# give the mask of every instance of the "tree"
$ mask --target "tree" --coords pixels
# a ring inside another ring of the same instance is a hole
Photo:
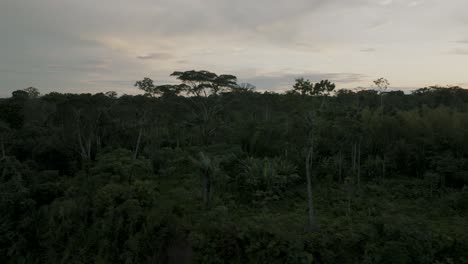
[[[203,70],[199,71],[192,70],[183,72],[177,71],[174,72],[170,75],[177,77],[178,80],[182,81],[186,88],[187,94],[197,96],[202,96],[206,97],[212,94],[216,95],[220,92],[226,91],[230,91],[238,86],[237,83],[237,77],[228,74],[218,75],[214,73],[207,71]]]
[[[137,87],[145,92],[145,95],[153,97],[157,96],[161,96],[178,95],[187,88],[186,87],[185,85],[155,85],[153,80],[147,77],[144,78],[144,79],[136,82],[134,86]]]
[[[24,97],[14,97],[1,104],[0,105],[0,120],[3,120],[12,129],[18,129],[22,127],[24,123],[25,118],[24,111]]]
[[[388,88],[388,87],[390,84],[388,80],[382,77],[373,81],[374,85],[376,86],[380,96],[381,101],[380,99],[381,109],[383,106],[383,95],[386,91]]]
[[[142,138],[144,130],[144,124],[146,123],[146,119],[147,111],[144,111],[138,122],[139,124],[139,130],[137,140],[135,146],[133,155],[133,159],[136,160],[138,156]]]
[[[296,93],[300,94],[304,96],[306,95],[317,96],[328,96],[333,92],[336,87],[336,85],[327,80],[321,80],[320,82],[313,84],[309,79],[305,79],[301,77],[295,80],[295,83],[293,87],[293,92],[291,93]]]
[[[312,94],[315,95],[328,96],[333,92],[336,87],[336,85],[328,80],[321,80],[320,82],[316,83],[315,84],[313,88]]]
[[[220,124],[217,119],[224,105],[220,100],[220,97],[215,96],[220,92],[231,91],[237,87],[237,79],[235,76],[226,74],[220,75],[207,71],[198,71],[193,70],[189,71],[172,73],[171,76],[176,76],[178,80],[182,81],[182,85],[189,96],[191,111],[195,119],[193,124],[199,127],[202,141],[204,145],[208,145],[212,136]],[[212,97],[211,98],[210,95],[216,95]]]
[[[219,92],[223,92],[232,91],[232,89],[234,89],[238,87],[237,81],[237,77],[233,75],[226,74],[222,74],[222,75],[216,77],[213,82],[212,84],[213,88],[212,89],[214,94],[218,94]]]
[[[144,77],[144,79],[135,83],[134,86],[137,87],[145,92],[145,95],[154,96],[152,95],[158,94],[158,90],[157,92],[155,89],[154,81],[151,79],[147,77]]]
[[[111,98],[115,98],[113,99],[117,98],[118,95],[117,92],[113,91],[109,91],[105,93],[105,95]]]
[[[232,92],[255,92],[256,87],[253,85],[249,83],[242,83],[236,86],[237,87],[232,87]]]
[[[311,170],[313,164],[314,150],[314,134],[315,122],[313,113],[309,113],[305,116],[305,120],[307,128],[307,146],[305,162],[306,175],[307,187],[307,195],[308,211],[309,227],[312,231],[316,226],[314,209],[313,202],[312,175]]]
[[[33,87],[29,87],[23,90],[24,91],[28,94],[29,98],[38,98],[40,94],[39,90],[37,88]]]
[[[296,79],[293,87],[293,91],[302,95],[303,96],[308,95],[312,95],[313,93],[314,86],[312,82],[311,83],[309,79],[305,80],[303,77]]]
[[[28,92],[27,92],[23,90],[17,90],[12,92],[12,99],[21,100],[25,100],[29,98],[29,96]]]

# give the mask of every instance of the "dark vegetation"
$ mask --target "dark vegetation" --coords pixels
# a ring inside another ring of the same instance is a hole
[[[34,88],[14,92],[10,98],[0,99],[0,263],[354,263],[468,263],[468,95],[468,91],[457,87],[446,88],[434,87],[419,89],[408,95],[398,91],[385,92],[388,83],[380,79],[375,82],[380,91],[335,90],[335,85],[325,80],[316,84],[298,78],[293,90],[285,94],[256,93],[251,85],[237,85],[235,76],[193,71],[173,73],[182,84],[157,86],[148,77],[136,84],[146,95],[117,97],[115,92],[93,94],[69,94],[51,93],[41,96]]]

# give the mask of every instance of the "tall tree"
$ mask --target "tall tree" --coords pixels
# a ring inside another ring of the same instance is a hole
[[[187,71],[182,71],[184,72],[176,71],[170,75],[176,77],[186,85],[186,90],[189,95],[198,96],[202,96],[206,97],[212,94],[216,95],[220,92],[226,91],[230,91],[238,86],[237,83],[237,78],[233,75],[226,74],[218,75],[212,72],[202,70],[200,71],[191,70]]]
[[[171,74],[171,76],[175,76],[182,82],[189,97],[191,103],[192,113],[195,118],[195,125],[199,127],[203,144],[208,145],[211,138],[218,127],[219,123],[216,119],[224,106],[216,95],[222,91],[231,91],[237,88],[237,79],[235,76],[227,74],[220,75],[204,70],[200,71],[190,70],[191,71],[177,72],[177,71]],[[215,95],[214,97],[210,97],[210,95]]]
[[[307,188],[308,215],[309,227],[312,231],[312,229],[316,228],[314,207],[313,204],[313,197],[312,174],[312,169],[314,154],[314,137],[315,121],[313,113],[309,113],[305,116],[305,120],[307,127],[307,145],[305,163],[306,174]]]
[[[383,95],[386,91],[388,88],[388,87],[390,84],[388,80],[382,77],[373,81],[374,85],[376,86],[380,96],[380,103],[381,109],[383,106]],[[383,112],[383,109],[382,110]]]

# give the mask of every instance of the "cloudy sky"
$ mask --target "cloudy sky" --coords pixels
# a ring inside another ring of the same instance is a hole
[[[160,84],[174,82],[169,74],[176,70],[205,70],[236,75],[243,82],[249,82],[257,86],[258,90],[283,90],[291,85],[296,77],[303,76],[312,80],[329,79],[337,83],[339,88],[351,88],[370,85],[373,79],[385,76],[394,88],[411,89],[435,84],[468,86],[468,0],[207,0],[0,0],[0,96],[7,96],[14,90],[35,86],[43,93],[51,91],[70,92],[97,92],[113,90],[119,93],[137,93],[132,83],[148,75]]]

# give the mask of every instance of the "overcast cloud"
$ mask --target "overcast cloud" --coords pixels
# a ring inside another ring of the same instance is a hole
[[[337,83],[339,88],[353,88],[359,86],[369,86],[372,80],[382,76],[387,78],[394,87],[414,88],[437,84],[468,84],[468,20],[466,15],[468,0],[327,0],[142,0],[0,0],[0,96],[7,96],[14,90],[35,86],[45,93],[50,91],[71,92],[94,92],[114,90],[120,93],[137,93],[132,83],[147,76],[160,83],[173,82],[169,74],[176,70],[201,69],[237,75],[241,82],[250,82],[262,90],[280,91],[289,88],[296,77],[303,76],[312,80],[329,79]]]

